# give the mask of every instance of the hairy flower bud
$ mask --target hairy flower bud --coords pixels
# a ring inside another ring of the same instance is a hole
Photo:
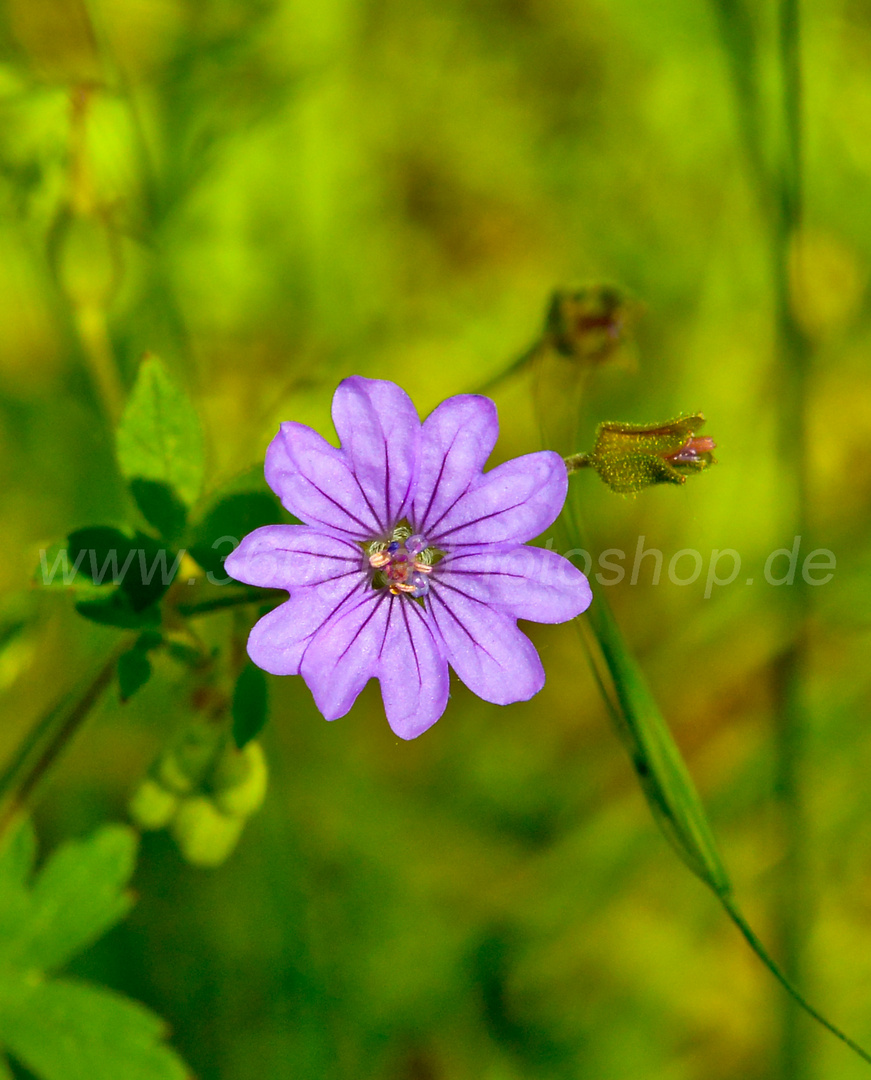
[[[576,455],[565,459],[570,472],[583,467],[592,467],[614,492],[625,494],[634,493],[649,485],[661,483],[684,484],[687,474],[700,472],[716,462],[711,453],[716,445],[710,436],[699,436],[695,433],[705,422],[701,413],[650,426],[619,423],[604,423],[599,426],[594,450],[588,455]]]

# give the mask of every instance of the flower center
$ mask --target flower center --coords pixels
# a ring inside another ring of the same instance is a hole
[[[421,598],[429,592],[428,576],[432,570],[433,549],[429,548],[427,540],[421,534],[411,534],[411,530],[404,526],[397,526],[390,541],[374,541],[368,547],[369,565],[374,569],[373,584],[377,587],[388,587],[392,595],[406,594],[413,598]]]

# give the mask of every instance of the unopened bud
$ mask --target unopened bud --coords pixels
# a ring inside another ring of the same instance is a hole
[[[134,824],[144,831],[158,830],[167,826],[173,818],[179,806],[179,797],[150,778],[146,778],[133,795],[128,806],[128,812]]]
[[[632,325],[640,310],[640,305],[613,286],[594,285],[575,290],[556,290],[552,297],[545,324],[545,340],[561,355],[574,360],[600,362],[611,356],[627,339]]]
[[[211,799],[204,796],[190,796],[182,801],[172,822],[171,831],[185,860],[193,865],[204,867],[215,867],[224,863],[236,847],[244,825],[244,818],[228,816],[220,812]]]
[[[615,423],[606,423],[599,426],[594,450],[588,455],[576,455],[565,460],[570,472],[582,467],[592,467],[614,492],[627,494],[636,492],[652,484],[665,483],[684,484],[688,474],[700,472],[715,463],[712,452],[716,445],[712,438],[695,434],[705,421],[702,413],[651,426]]]
[[[264,800],[267,788],[268,772],[265,756],[258,741],[249,741],[241,751],[229,742],[212,778],[213,798],[216,805],[223,813],[231,816],[248,817],[260,808]]]

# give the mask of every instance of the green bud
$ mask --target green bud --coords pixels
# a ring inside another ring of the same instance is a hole
[[[606,360],[627,340],[631,326],[641,309],[639,304],[614,287],[605,285],[593,285],[574,290],[558,290],[553,293],[545,324],[545,340],[562,356],[575,360],[598,362]]]
[[[200,723],[190,725],[172,745],[162,753],[153,769],[154,775],[158,782],[169,790],[181,795],[187,794],[201,786],[211,769],[221,740],[225,735],[218,728]]]
[[[700,472],[716,462],[711,453],[716,445],[711,437],[695,435],[705,421],[702,413],[651,426],[605,422],[599,426],[594,451],[588,455],[574,455],[565,459],[569,472],[585,467],[592,467],[614,492],[626,494],[634,493],[652,484],[665,483],[684,484],[688,474]]]
[[[167,826],[173,818],[179,806],[179,797],[171,792],[151,778],[146,778],[136,791],[129,802],[128,809],[130,817],[139,828],[146,831],[158,830]]]
[[[240,817],[230,817],[220,812],[211,799],[200,795],[184,798],[171,824],[171,831],[185,860],[193,865],[203,867],[216,867],[224,863],[236,847],[244,825],[244,819]]]
[[[212,778],[215,804],[224,814],[246,818],[259,809],[264,800],[267,788],[268,772],[266,760],[261,745],[256,741],[249,741],[240,752],[229,742]]]

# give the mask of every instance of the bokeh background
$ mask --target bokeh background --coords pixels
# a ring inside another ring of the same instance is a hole
[[[727,50],[731,4],[690,0],[322,1],[284,0],[7,0],[0,13],[0,530],[2,749],[7,755],[37,717],[104,657],[118,634],[78,619],[69,600],[31,586],[40,548],[87,524],[133,520],[113,454],[111,411],[147,349],[159,353],[202,411],[211,489],[257,467],[280,420],[296,418],[328,432],[332,388],[351,372],[400,381],[424,415],[443,398],[493,380],[536,338],[553,287],[606,280],[643,303],[634,349],[590,378],[573,450],[589,449],[598,420],[653,422],[703,408],[720,465],[681,488],[653,488],[630,500],[613,494],[591,474],[577,475],[593,548],[634,551],[640,535],[668,559],[685,547],[703,553],[705,572],[693,585],[652,584],[652,562],[607,592],[696,777],[749,919],[777,953],[783,838],[778,797],[775,662],[794,632],[783,591],[762,579],[767,555],[794,542],[796,513],[778,426],[785,379],[774,314],[770,213],[749,160]],[[163,832],[144,837],[134,914],[74,967],[152,1005],[170,1023],[174,1043],[201,1080],[527,1080],[533,1078],[716,1080],[779,1077],[783,994],[658,832],[594,686],[574,627],[530,627],[549,676],[536,700],[499,709],[456,686],[445,718],[410,745],[390,734],[374,684],[345,719],[325,724],[300,679],[270,679],[270,795],[233,856],[218,870],[189,867]],[[808,387],[809,517],[800,557],[821,546],[837,556],[835,577],[814,593],[803,685],[811,708],[797,767],[804,804],[808,995],[860,1041],[871,1041],[871,850],[868,496],[871,491],[868,274],[871,258],[871,7],[863,0],[808,0],[802,6],[805,227],[792,266],[792,312],[813,352]],[[151,683],[123,709],[110,693],[44,790],[36,820],[46,846],[125,813],[126,802],[160,747],[191,715],[181,671],[165,659]],[[494,462],[540,446],[533,365],[494,385],[502,432]],[[765,3],[746,8],[757,45],[760,138],[773,163],[779,150],[775,13]],[[805,1029],[807,1075],[848,1080],[867,1068],[822,1031]],[[711,549],[736,548],[744,563],[736,582],[703,597]],[[200,621],[207,640],[224,641],[250,612]]]

